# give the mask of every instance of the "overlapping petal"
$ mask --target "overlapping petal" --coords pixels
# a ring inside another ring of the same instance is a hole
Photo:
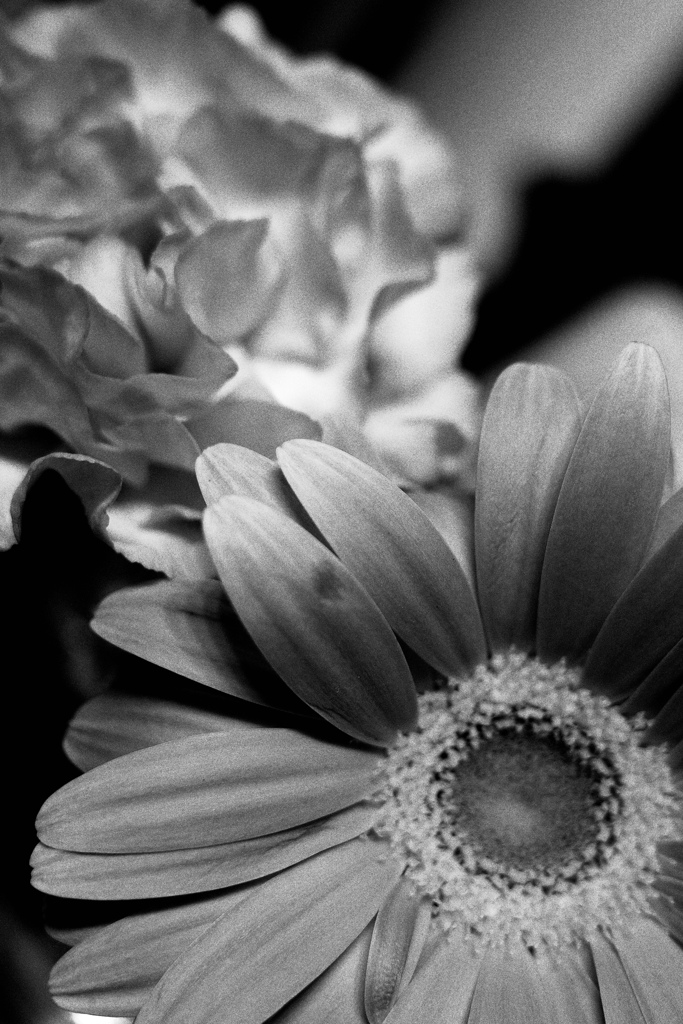
[[[649,546],[661,500],[670,451],[670,416],[666,381],[661,361],[654,350],[645,346],[629,345],[593,401],[567,467],[548,537],[540,587],[537,639],[539,653],[546,658],[580,658],[591,644],[613,606],[637,572]]]
[[[353,839],[371,827],[375,811],[370,805],[357,805],[332,816],[268,835],[229,843],[178,850],[113,855],[80,853],[58,850],[39,844],[34,851],[31,862],[33,885],[41,891],[57,896],[80,899],[146,899],[205,892],[237,885],[276,873],[324,850]]]
[[[252,886],[234,889],[207,899],[148,909],[80,935],[76,944],[56,965],[50,976],[50,990],[57,1003],[65,1009],[105,1016],[135,1016],[164,973],[201,935],[204,931],[225,914],[231,914],[248,895]],[[58,935],[69,934],[59,930]]]
[[[474,597],[455,556],[415,503],[377,472],[351,456],[330,447],[304,441],[286,442],[277,455],[286,479],[332,548],[372,597],[392,627],[418,654],[441,671],[450,672],[476,664],[485,655],[485,644]]]
[[[185,1022],[189,1012],[198,1024],[223,1021],[229,1012],[246,1024],[261,1024],[323,972],[365,928],[398,875],[397,866],[389,858],[381,859],[376,842],[356,840],[322,854],[300,866],[281,873],[254,890],[229,917],[218,920],[164,976],[138,1017],[140,1024]],[[295,947],[297,955],[293,960],[289,952]]]
[[[328,720],[356,738],[377,745],[388,744],[398,730],[411,728],[416,716],[415,688],[400,647],[385,618],[360,583],[326,547],[286,516],[267,505],[246,497],[224,497],[205,512],[204,527],[208,545],[222,582],[243,623],[268,660],[294,692]]]
[[[37,822],[38,837],[45,845],[85,853],[140,853],[208,846],[270,834],[311,821],[353,804],[371,792],[379,758],[367,751],[348,749],[285,729],[261,729],[229,718],[224,732],[200,735],[163,743],[113,759],[67,784],[44,804]]]
[[[200,585],[175,580],[162,582],[138,588],[122,589],[108,597],[99,605],[91,625],[96,633],[116,646],[161,667],[227,694],[259,704],[304,712],[305,706],[298,704],[254,648],[227,602],[218,581],[206,581]]]

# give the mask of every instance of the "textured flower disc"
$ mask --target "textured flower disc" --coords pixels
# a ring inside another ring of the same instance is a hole
[[[663,749],[643,746],[644,721],[638,717],[630,723],[606,701],[581,688],[580,673],[560,663],[550,667],[514,651],[498,655],[468,678],[451,678],[446,688],[420,696],[420,725],[415,733],[403,736],[389,753],[385,802],[376,829],[389,838],[417,892],[432,899],[433,914],[447,930],[457,928],[474,939],[475,947],[520,942],[531,950],[621,927],[630,915],[647,913],[651,881],[658,868],[657,842],[682,836],[681,807]]]

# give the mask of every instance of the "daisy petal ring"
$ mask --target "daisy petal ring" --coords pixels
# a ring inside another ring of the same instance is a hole
[[[519,364],[502,373],[489,399],[481,440],[470,546],[456,504],[433,520],[383,476],[351,456],[311,440],[287,441],[275,462],[227,444],[208,449],[198,461],[198,478],[207,502],[203,529],[219,578],[198,588],[167,581],[110,595],[98,610],[93,628],[116,645],[189,679],[213,699],[202,703],[117,690],[83,705],[67,734],[66,750],[85,773],[48,799],[39,816],[34,880],[39,889],[89,909],[79,923],[52,929],[72,946],[53,971],[52,990],[61,1006],[85,1013],[137,1015],[137,1024],[319,1024],[339,1020],[355,1024],[678,1024],[683,1017],[683,828],[680,787],[683,746],[683,502],[678,494],[663,502],[671,449],[666,377],[654,350],[630,344],[585,413],[566,377],[548,368]]]

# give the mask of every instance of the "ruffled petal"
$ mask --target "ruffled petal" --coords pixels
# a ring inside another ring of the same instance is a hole
[[[216,580],[196,584],[175,580],[120,590],[107,597],[98,607],[90,625],[96,634],[116,646],[147,661],[206,686],[255,703],[310,714],[307,708],[287,690],[254,646],[226,600],[222,587]]]
[[[421,962],[411,982],[400,995],[397,1001],[385,1019],[385,1024],[413,1024],[424,1019],[432,1024],[466,1024],[473,991],[482,962],[461,939],[453,935],[438,943],[428,956]]]
[[[309,441],[287,442],[277,454],[288,482],[328,542],[369,593],[396,632],[426,661],[445,673],[473,666],[485,657],[485,643],[475,600],[460,566],[443,539],[411,499],[370,467],[339,450]]]
[[[598,932],[589,940],[596,970],[605,1024],[649,1024],[645,1020],[638,1001],[617,953],[613,945]]]
[[[419,897],[406,879],[402,879],[388,897],[376,918],[368,958],[364,1002],[367,1019],[371,1024],[382,1024],[401,992],[412,978],[424,945],[431,919],[430,901]]]
[[[367,958],[373,929],[371,923],[342,954],[309,986],[271,1019],[271,1024],[335,1024],[342,1019],[345,1024],[367,1024],[363,1000],[363,995]]]
[[[225,497],[206,511],[204,523],[207,542],[225,589],[254,641],[291,689],[329,721],[356,738],[377,745],[389,744],[397,731],[411,729],[417,714],[415,689],[404,657],[388,624],[362,586],[327,548],[280,512],[250,498]]]
[[[226,721],[224,716],[208,711],[158,699],[122,693],[111,692],[97,696],[81,705],[70,723],[63,742],[64,751],[72,762],[84,772],[119,756],[160,743],[202,733],[223,731]]]
[[[183,306],[199,329],[213,339],[224,345],[254,330],[273,306],[282,271],[281,258],[268,235],[268,219],[217,221],[182,249],[175,267],[175,280]]]
[[[228,1014],[244,1024],[261,1024],[320,975],[349,946],[371,920],[400,871],[398,863],[389,859],[386,846],[356,839],[283,872],[256,888],[236,909],[205,932],[165,975],[138,1016],[138,1024],[178,1024],[192,1019],[193,1024],[222,1024]]]
[[[371,828],[376,816],[376,809],[368,805],[357,805],[330,817],[270,835],[227,844],[153,853],[109,855],[65,852],[39,844],[32,855],[32,883],[37,889],[55,896],[79,899],[111,900],[156,898],[203,892],[233,886],[278,872],[313,855],[354,838]]]
[[[32,452],[26,459],[26,454],[20,450],[14,450],[15,446],[8,447],[4,438],[0,454],[0,551],[6,551],[15,544],[17,539],[13,527],[11,512],[11,505],[14,494],[22,482],[30,465]]]
[[[50,471],[58,473],[69,487],[81,500],[91,529],[109,543],[107,532],[109,507],[119,493],[122,481],[118,472],[107,465],[86,456],[63,453],[54,453],[38,459],[31,464],[20,486],[14,493],[10,510],[14,533],[18,540],[21,535],[21,515],[28,492],[43,473]]]
[[[225,733],[195,736],[150,747],[110,761],[72,781],[52,795],[40,810],[36,826],[39,838],[45,845],[72,851],[98,853],[140,853],[208,846],[266,835],[309,822],[346,807],[373,793],[380,762],[375,753],[333,745],[288,729],[267,729],[234,720],[227,720]]]
[[[231,914],[247,896],[252,887],[246,887],[219,896],[133,915],[87,934],[55,965],[50,978],[50,990],[57,1004],[67,1010],[105,1016],[134,1016],[164,973],[204,931],[225,913]]]
[[[574,386],[565,375],[545,367],[520,364],[510,367],[497,379],[487,406],[482,429],[477,467],[475,522],[475,546],[479,601],[489,641],[495,650],[513,645],[526,650],[534,648],[539,588],[547,540],[565,471],[581,428],[581,410]]]
[[[540,587],[537,640],[539,654],[545,658],[582,658],[613,606],[635,575],[649,546],[661,500],[670,451],[670,416],[666,380],[660,359],[652,348],[630,344],[591,405],[565,474],[548,539]]]
[[[108,538],[115,550],[129,561],[138,563],[153,572],[162,573],[172,579],[200,581],[215,579],[215,571],[203,539],[200,516],[197,512],[178,505],[159,506],[150,500],[147,488],[143,497],[129,492],[109,510]],[[193,453],[191,462],[197,454]]]
[[[679,584],[683,571],[683,527],[681,527],[659,549],[642,568],[610,613],[601,629],[591,650],[585,668],[585,678],[588,683],[615,700],[627,695],[658,667],[683,636],[683,592]]]

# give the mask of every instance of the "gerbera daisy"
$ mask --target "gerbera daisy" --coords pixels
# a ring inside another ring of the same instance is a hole
[[[683,825],[677,773],[682,762],[683,532],[680,494],[661,505],[669,458],[669,415],[665,376],[653,350],[630,345],[584,417],[568,378],[549,368],[515,365],[497,380],[486,411],[479,455],[472,566],[462,565],[416,504],[379,474],[346,454],[312,441],[287,442],[275,463],[234,447],[218,446],[201,456],[198,475],[208,503],[204,531],[230,606],[214,588],[164,583],[107,597],[94,623],[101,634],[159,664],[237,697],[285,709],[267,724],[226,714],[225,696],[202,708],[118,693],[85,704],[67,735],[67,750],[86,772],[49,799],[40,815],[34,881],[49,894],[93,900],[147,900],[111,906],[114,922],[58,930],[74,946],[54,969],[53,990],[60,1005],[93,1013],[138,1014],[138,1023],[366,1022],[675,1024],[683,1017]],[[235,641],[235,614],[287,691],[243,637]]]

